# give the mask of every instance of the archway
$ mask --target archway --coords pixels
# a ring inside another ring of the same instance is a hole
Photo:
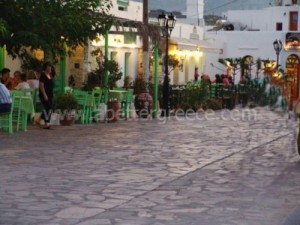
[[[252,77],[252,67],[254,64],[254,60],[252,56],[251,55],[247,55],[243,57],[242,61],[241,70],[241,74],[246,76],[247,77],[251,79]]]

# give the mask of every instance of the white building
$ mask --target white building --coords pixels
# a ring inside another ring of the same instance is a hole
[[[178,20],[171,34],[170,49],[169,54],[180,60],[180,66],[170,73],[171,84],[183,84],[193,79],[195,66],[199,68],[199,73],[202,74],[207,70],[206,59],[211,53],[214,58],[219,57],[222,50],[211,45],[207,42],[203,41],[204,32],[203,9],[203,0],[187,0],[187,19],[183,20]],[[125,76],[129,76],[133,79],[143,76],[143,64],[142,40],[136,33],[128,32],[114,27],[109,31],[108,44],[108,57],[115,60],[119,65],[123,74],[122,78],[117,84],[122,87]],[[95,57],[90,54],[95,48],[100,47],[104,53],[105,44],[104,37],[100,37],[100,41],[97,42],[91,41],[88,46],[78,46],[73,55],[66,58],[65,69],[65,76],[61,76],[61,66],[57,65],[57,74],[56,79],[59,85],[67,84],[68,76],[73,75],[76,81],[76,87],[81,87],[86,80],[87,74],[95,69],[97,65]],[[142,22],[143,18],[143,3],[127,0],[112,0],[113,7],[111,8],[109,13],[113,15],[118,19],[138,22]],[[6,54],[4,66],[9,68],[13,71],[20,70],[21,64],[18,59],[14,60]],[[163,66],[160,62],[159,77],[162,82],[164,74]],[[153,63],[150,67],[153,76]],[[152,18],[154,23],[158,22],[156,18]],[[38,53],[41,59],[43,54]],[[161,49],[163,56],[164,54],[164,49]]]
[[[279,56],[279,65],[285,72],[293,76],[294,85],[293,98],[295,101],[299,95],[300,57],[300,23],[299,16],[300,8],[298,0],[286,0],[284,1],[275,1],[275,5],[259,10],[242,10],[228,11],[225,15],[226,20],[234,26],[234,30],[230,30],[209,31],[205,32],[205,39],[211,42],[213,45],[221,47],[223,51],[221,58],[227,58],[252,57],[254,60],[258,58],[264,59],[268,59],[276,61],[277,56],[272,43],[276,40],[281,40],[283,44],[283,48]],[[218,62],[218,58],[211,57],[209,60],[212,66],[206,68],[206,72],[211,75],[218,73],[223,73],[219,70],[225,68]],[[241,76],[237,76],[236,83]]]
[[[203,41],[204,31],[203,8],[203,0],[187,0],[187,19],[178,19],[176,24],[171,34],[169,48],[169,54],[177,58],[180,62],[180,67],[176,67],[170,74],[171,84],[183,84],[193,79],[195,66],[199,68],[199,73],[204,73],[206,65],[205,64],[205,56],[206,52],[219,55],[222,50],[209,45],[210,43]],[[141,38],[137,35],[135,42],[129,45],[124,42],[125,35],[121,33],[119,34],[114,34],[114,27],[109,34],[109,54],[114,60],[118,62],[123,71],[124,76],[130,75],[134,79],[143,76],[143,59]],[[121,2],[126,3],[122,6],[120,8],[120,0],[113,0],[113,7],[110,12],[112,14],[118,18],[140,22],[142,22],[143,4],[138,2],[132,1],[121,0]],[[160,63],[159,75],[159,79],[163,81],[164,72],[162,63]],[[91,69],[95,68],[96,64],[89,54],[87,54],[89,57],[88,61]],[[151,18],[149,22],[158,23],[157,18]],[[98,45],[104,48],[104,41],[102,40]],[[154,74],[153,65],[150,65],[152,75]],[[118,84],[119,86],[123,86],[123,78]],[[162,55],[165,54],[164,49],[162,49]],[[93,51],[93,47],[88,50]]]

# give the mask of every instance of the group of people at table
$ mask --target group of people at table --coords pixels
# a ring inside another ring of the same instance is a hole
[[[196,66],[194,74],[194,81],[197,82],[199,78],[200,77],[201,79],[201,81],[206,81],[210,84],[224,84],[224,86],[234,85],[234,82],[233,77],[226,74],[216,74],[214,80],[211,80],[209,76],[205,74],[202,74],[201,77],[198,72],[198,68]],[[240,80],[239,83],[240,84],[244,85],[245,83],[246,85],[250,78],[245,75],[242,75]]]
[[[0,113],[9,113],[11,110],[13,100],[10,91],[16,90],[23,91],[30,88],[39,90],[39,98],[44,109],[41,115],[41,118],[44,122],[41,128],[46,129],[50,129],[50,122],[52,110],[53,94],[54,83],[55,71],[53,66],[50,62],[46,62],[43,66],[42,71],[38,72],[34,71],[30,71],[26,74],[19,71],[14,72],[14,76],[12,78],[10,75],[10,69],[4,67],[1,72],[0,87]]]

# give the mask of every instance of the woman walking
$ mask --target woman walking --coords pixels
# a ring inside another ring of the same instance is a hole
[[[39,81],[39,97],[44,108],[41,117],[45,122],[44,126],[41,128],[46,129],[50,129],[50,125],[49,125],[53,108],[52,107],[53,94],[54,82],[53,80],[55,73],[53,70],[53,66],[50,62],[46,62],[43,66],[43,71],[41,74]]]

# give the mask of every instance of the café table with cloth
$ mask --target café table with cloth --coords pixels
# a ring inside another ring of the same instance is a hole
[[[122,102],[126,96],[127,92],[127,90],[123,89],[125,90],[109,90],[109,101],[115,101]]]
[[[21,122],[22,129],[23,131],[27,131],[28,117],[32,118],[34,116],[35,112],[33,100],[31,96],[17,96],[13,99],[15,100],[19,100],[19,104],[17,108],[18,110],[18,116],[17,121],[18,119],[17,128],[17,132],[19,128],[19,125]]]

